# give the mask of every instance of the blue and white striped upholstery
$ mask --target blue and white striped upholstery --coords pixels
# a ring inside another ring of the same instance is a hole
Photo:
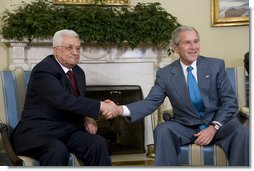
[[[226,158],[225,154],[221,148],[219,146],[215,145],[201,146],[193,144],[188,144],[190,145],[181,146],[180,150],[179,160],[180,158],[180,164],[183,165],[188,165],[199,166],[203,165],[224,166],[228,165],[228,162]]]
[[[1,86],[1,92],[0,90],[1,96],[1,103],[3,106],[3,110],[5,111],[1,111],[1,118],[8,124],[10,133],[13,130],[20,119],[21,115],[21,112],[23,107],[27,81],[25,80],[25,76],[28,77],[30,76],[28,71],[26,72],[21,71],[23,70],[16,70],[14,71],[4,71],[0,72]]]
[[[21,69],[17,69],[14,71],[1,71],[0,74],[0,122],[6,123],[8,126],[9,133],[14,129],[21,117],[22,108],[23,108],[26,90],[26,86],[29,80],[30,75],[32,71],[24,71]],[[23,166],[35,166],[39,164],[38,161],[35,160],[29,157],[23,156],[19,156],[23,161]],[[69,166],[78,166],[82,165],[82,164],[72,153],[69,160]],[[4,155],[5,151],[4,152],[2,141],[0,141],[0,161],[6,161],[6,165],[9,164],[6,159],[6,155]]]

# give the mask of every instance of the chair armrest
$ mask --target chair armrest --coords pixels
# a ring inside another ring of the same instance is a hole
[[[238,113],[240,115],[242,115],[249,119],[250,111],[249,112],[249,107],[243,106],[245,107],[241,107]]]
[[[241,107],[237,113],[237,116],[240,122],[244,125],[248,127],[249,125],[249,116],[250,114],[249,107]]]
[[[173,120],[174,118],[174,113],[172,109],[170,110],[164,110],[163,113],[163,119],[164,121]]]
[[[16,155],[10,142],[8,132],[8,128],[6,124],[2,123],[0,123],[0,131],[3,143],[3,145],[9,159],[14,166],[23,166],[23,161]]]

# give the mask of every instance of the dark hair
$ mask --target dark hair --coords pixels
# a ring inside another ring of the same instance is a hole
[[[249,74],[249,52],[248,52],[244,54],[244,58],[243,63],[244,61],[244,66],[248,74]]]

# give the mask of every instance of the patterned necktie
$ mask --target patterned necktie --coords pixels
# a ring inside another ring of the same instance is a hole
[[[77,96],[79,95],[79,91],[77,86],[75,78],[72,71],[70,69],[67,73],[68,77],[70,81],[70,83],[72,87],[73,91],[76,97]]]
[[[204,104],[199,90],[197,82],[193,74],[192,75],[192,70],[193,70],[192,66],[188,66],[190,67],[187,67],[187,73],[188,71],[187,80],[188,88],[190,97],[192,102],[194,106],[197,109],[202,119],[204,115],[204,111],[205,109]],[[203,124],[201,124],[200,127],[201,130],[207,127],[207,125]]]

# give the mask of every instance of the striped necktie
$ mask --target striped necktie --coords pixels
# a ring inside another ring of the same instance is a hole
[[[197,82],[193,74],[192,75],[192,70],[193,70],[192,66],[188,66],[190,67],[187,67],[187,73],[188,71],[187,78],[187,83],[190,97],[192,102],[194,106],[197,110],[199,113],[201,118],[205,117],[204,116],[204,111],[205,109],[203,101],[201,95],[200,90],[199,90]],[[203,124],[201,124],[199,128],[202,130],[203,129],[207,127],[207,125]]]
[[[72,71],[70,69],[67,73],[68,77],[70,81],[71,86],[76,97],[77,96],[79,95],[79,91],[77,86],[75,78]]]

